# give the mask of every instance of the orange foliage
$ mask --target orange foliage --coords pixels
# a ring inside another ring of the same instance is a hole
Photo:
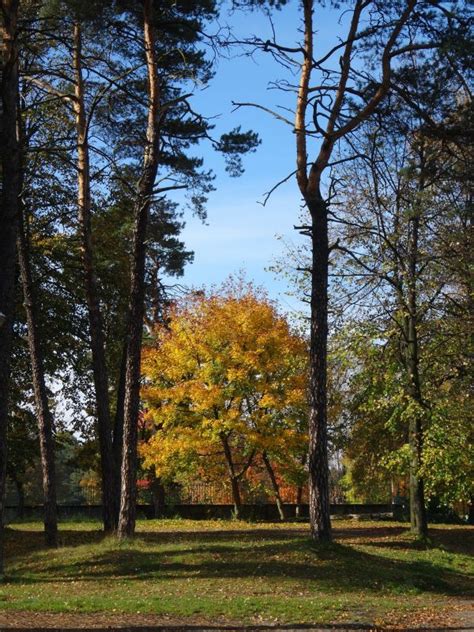
[[[282,476],[293,482],[302,476],[301,455],[306,452],[307,382],[307,353],[305,341],[291,330],[287,320],[279,314],[267,297],[250,285],[230,283],[219,291],[208,296],[196,293],[182,304],[171,309],[168,325],[156,328],[153,344],[144,350],[142,371],[146,381],[141,393],[147,410],[146,421],[155,427],[154,435],[140,447],[145,467],[154,467],[158,475],[166,479],[185,480],[192,476],[210,481],[222,479],[228,470],[222,443],[224,437],[230,446],[236,471],[245,467],[251,457],[265,451]]]

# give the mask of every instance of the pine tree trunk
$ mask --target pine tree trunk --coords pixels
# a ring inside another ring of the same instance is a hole
[[[104,532],[112,532],[115,528],[117,500],[115,494],[114,475],[115,471],[112,444],[109,392],[102,317],[99,302],[97,278],[93,258],[93,249],[91,225],[91,202],[89,153],[87,123],[84,100],[84,89],[82,71],[82,48],[81,27],[79,22],[74,22],[74,43],[73,62],[75,78],[75,91],[74,108],[77,134],[78,190],[78,212],[81,231],[82,258],[88,310],[96,404],[97,424],[101,463],[103,518]]]
[[[345,137],[371,116],[389,91],[391,83],[391,54],[399,36],[415,8],[417,0],[409,0],[385,42],[380,67],[382,78],[375,92],[358,114],[351,117],[347,110],[345,101],[348,95],[348,83],[352,70],[354,43],[360,27],[361,16],[368,3],[360,1],[354,3],[346,43],[341,49],[336,92],[327,107],[319,108],[322,91],[315,98],[312,84],[312,70],[320,71],[320,65],[315,62],[313,41],[315,31],[313,23],[314,0],[302,0],[303,26],[302,59],[299,76],[294,123],[294,131],[296,143],[296,178],[299,189],[311,214],[312,264],[310,366],[309,469],[309,500],[311,532],[314,539],[328,541],[332,540],[330,515],[327,440],[327,392],[328,282],[328,207],[321,194],[322,179],[338,141]],[[308,140],[316,135],[322,140],[316,158],[309,161]],[[324,116],[324,129],[318,129]],[[308,227],[302,227],[304,234],[308,234]]]
[[[327,207],[323,199],[315,202],[311,201],[308,204],[312,219],[312,231],[311,314],[310,363],[310,407],[309,430],[309,509],[312,538],[323,541],[332,541],[330,513],[327,441],[327,371],[328,305],[328,260],[329,254],[328,239]]]
[[[262,453],[262,457],[269,476],[274,494],[278,512],[281,520],[284,521],[286,520],[284,505],[280,493],[280,489],[272,466],[265,451]]]
[[[28,332],[28,341],[37,420],[38,425],[41,461],[44,505],[44,529],[46,546],[57,547],[57,514],[55,468],[53,426],[53,420],[48,400],[45,378],[44,363],[37,323],[37,308],[35,299],[30,260],[28,235],[22,210],[20,207],[19,213],[18,256]]]
[[[321,178],[330,158],[335,143],[327,137],[322,144],[317,159],[309,166],[308,161],[307,132],[307,110],[310,99],[310,86],[313,63],[313,0],[305,0],[302,4],[304,28],[304,57],[301,67],[295,116],[296,160],[297,167],[296,176],[299,189],[305,201],[311,216],[310,236],[312,241],[311,288],[310,376],[309,395],[309,444],[308,457],[309,479],[309,511],[311,534],[315,540],[328,541],[332,540],[330,516],[327,441],[327,352],[328,322],[327,308],[328,300],[328,261],[329,257],[328,236],[327,205],[321,195]],[[337,98],[327,126],[332,127],[340,106]]]
[[[127,349],[124,408],[120,511],[118,525],[118,536],[122,538],[132,536],[135,530],[136,506],[137,437],[138,429],[141,350],[144,316],[145,280],[146,236],[148,217],[159,160],[159,126],[161,114],[160,107],[160,91],[155,54],[155,38],[152,23],[152,0],[144,0],[144,40],[148,78],[148,96],[149,100],[147,132],[142,175],[137,185],[137,197],[134,208],[134,228],[131,270],[130,296],[127,335]]]
[[[16,248],[18,225],[21,172],[20,145],[17,130],[19,91],[18,74],[18,49],[17,36],[18,0],[1,0],[0,6],[2,14],[0,30],[2,54],[1,103],[2,108],[0,145],[2,177],[2,184],[0,216],[0,404],[0,581],[3,576],[4,560],[4,524],[7,444],[8,411],[10,384],[10,373],[12,346],[12,333],[15,303],[15,280],[17,253]]]

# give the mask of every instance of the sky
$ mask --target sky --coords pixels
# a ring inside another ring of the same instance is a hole
[[[205,226],[199,219],[186,215],[186,226],[182,236],[187,248],[195,252],[194,263],[188,266],[180,283],[189,286],[208,286],[221,283],[230,275],[244,270],[247,278],[266,288],[272,298],[279,301],[285,311],[301,308],[298,301],[287,296],[288,281],[269,270],[275,260],[288,258],[284,243],[300,244],[303,239],[293,227],[298,221],[301,205],[295,178],[291,178],[275,191],[265,206],[261,205],[266,192],[295,169],[295,154],[294,137],[291,127],[277,120],[265,112],[249,107],[234,109],[232,102],[253,102],[274,109],[280,104],[292,108],[295,97],[271,88],[270,83],[278,78],[289,77],[287,71],[278,65],[269,54],[259,53],[253,57],[244,54],[237,46],[230,54],[230,58],[221,57],[218,61],[216,74],[207,90],[197,91],[192,101],[195,108],[209,116],[217,116],[215,136],[241,125],[243,130],[252,129],[258,132],[262,142],[256,153],[244,157],[245,173],[239,178],[232,178],[225,173],[223,157],[204,145],[200,147],[207,168],[212,168],[216,175],[215,190],[210,195],[207,207],[208,216]],[[230,25],[238,39],[257,34],[264,40],[271,37],[270,21],[261,11],[250,12],[237,12],[221,15],[221,23]],[[298,0],[290,0],[288,6],[271,14],[278,40],[288,46],[293,46],[298,42],[301,23]],[[318,7],[315,16],[316,41],[322,52],[334,44],[339,30],[338,12]],[[280,110],[292,120],[293,115]]]

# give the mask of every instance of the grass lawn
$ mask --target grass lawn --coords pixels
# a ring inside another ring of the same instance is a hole
[[[427,549],[419,547],[401,523],[334,521],[336,542],[331,545],[317,545],[308,540],[308,525],[251,524],[244,522],[169,520],[139,521],[137,538],[123,543],[102,536],[98,522],[66,522],[61,524],[60,547],[54,550],[44,548],[40,523],[21,523],[9,525],[6,537],[7,555],[6,582],[0,586],[0,609],[12,611],[131,614],[138,615],[147,613],[179,619],[236,623],[301,623],[360,622],[376,624],[446,622],[457,607],[464,607],[466,598],[473,595],[473,573],[472,550],[474,530],[470,527],[437,525],[431,532],[433,546]]]

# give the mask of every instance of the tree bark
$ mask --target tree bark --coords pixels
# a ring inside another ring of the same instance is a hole
[[[0,28],[2,57],[1,94],[2,111],[0,144],[2,175],[2,186],[0,216],[0,394],[0,580],[3,576],[4,520],[7,447],[8,408],[9,399],[13,325],[15,301],[16,261],[16,242],[17,238],[21,179],[21,168],[20,145],[17,127],[19,93],[17,25],[19,0],[0,0],[1,18]]]
[[[311,238],[312,242],[311,301],[310,371],[310,404],[308,465],[309,469],[309,511],[312,537],[322,541],[332,541],[330,509],[327,440],[327,371],[328,305],[328,263],[329,257],[327,211],[327,206],[323,199],[315,201],[307,201],[312,220]]]
[[[57,513],[55,467],[53,427],[53,419],[49,405],[45,379],[44,363],[37,323],[37,310],[31,268],[28,236],[22,207],[19,211],[19,229],[17,246],[20,272],[28,332],[28,341],[37,420],[38,424],[42,474],[42,478],[44,505],[44,529],[46,546],[57,547]]]
[[[160,88],[155,55],[155,38],[152,20],[152,0],[144,0],[144,41],[148,79],[148,118],[143,168],[142,174],[137,186],[137,196],[134,208],[134,230],[131,269],[130,295],[127,334],[127,350],[125,384],[120,510],[118,525],[118,537],[123,538],[133,535],[135,530],[136,508],[137,433],[138,429],[140,379],[141,348],[144,317],[145,279],[146,235],[149,212],[159,160],[160,120],[163,114],[160,105]]]
[[[345,44],[341,51],[336,81],[337,88],[330,106],[324,115],[326,120],[319,151],[314,161],[308,165],[307,128],[307,108],[312,107],[312,121],[317,123],[319,99],[310,94],[311,73],[314,68],[321,69],[314,64],[313,45],[313,10],[314,0],[302,0],[304,31],[303,53],[296,105],[294,130],[296,143],[296,178],[298,186],[311,214],[312,264],[310,370],[309,466],[309,497],[311,532],[313,539],[328,541],[332,540],[330,517],[327,442],[327,395],[326,391],[328,316],[328,257],[329,259],[327,205],[321,194],[321,182],[337,141],[346,136],[369,118],[390,90],[391,64],[395,43],[416,5],[416,0],[409,0],[399,18],[392,26],[383,48],[381,59],[381,80],[371,98],[352,116],[343,115],[353,60],[353,50],[363,10],[370,4],[361,0],[355,0]],[[309,227],[304,227],[306,234]]]
[[[286,518],[284,506],[280,493],[280,489],[272,466],[265,451],[261,455],[268,473],[271,483],[275,498],[276,504],[280,519],[285,522]]]
[[[103,522],[105,532],[111,532],[115,530],[117,509],[116,487],[114,483],[114,475],[115,471],[112,444],[108,375],[107,371],[102,317],[100,307],[97,278],[93,257],[93,248],[91,224],[91,206],[90,171],[87,117],[85,109],[82,64],[82,46],[81,25],[77,20],[73,26],[74,34],[73,64],[75,77],[75,98],[73,102],[76,122],[77,138],[78,204],[78,213],[81,232],[82,259],[88,311],[96,405],[97,424],[101,463]]]
[[[327,317],[328,285],[328,236],[327,207],[321,195],[320,188],[321,177],[330,157],[334,144],[328,135],[323,141],[317,158],[308,171],[306,115],[308,106],[309,85],[313,64],[313,0],[303,0],[304,28],[304,58],[302,62],[295,117],[297,182],[311,216],[310,236],[312,241],[310,360],[309,415],[309,450],[308,457],[309,479],[309,510],[311,534],[314,539],[324,541],[332,540],[329,504],[329,487],[327,445],[327,409],[326,378],[328,322]],[[335,101],[328,125],[328,133],[332,134],[334,125],[333,119],[337,117],[340,97]],[[340,94],[345,94],[342,76]]]

